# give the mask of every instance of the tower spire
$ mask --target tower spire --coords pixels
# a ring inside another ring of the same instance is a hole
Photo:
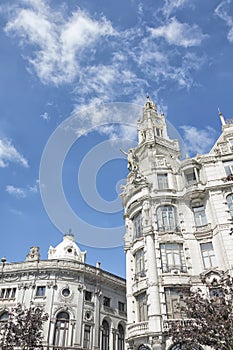
[[[225,121],[224,117],[222,113],[218,107],[218,112],[222,125],[225,125],[226,124]]]

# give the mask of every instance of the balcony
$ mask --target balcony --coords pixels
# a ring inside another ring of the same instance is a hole
[[[148,321],[142,321],[144,322],[140,322],[133,324],[129,325],[128,328],[128,336],[130,337],[134,337],[139,335],[143,335],[147,332],[149,328],[148,325]]]
[[[109,306],[103,305],[103,310],[107,313],[113,315],[115,314],[115,309]]]
[[[185,191],[187,195],[191,198],[196,198],[197,196],[202,194],[205,193],[205,189],[204,185],[200,182],[198,182],[195,180],[190,180],[185,186]]]
[[[158,226],[158,232],[161,233],[180,233],[181,231],[180,227],[176,226],[173,226],[165,225],[163,226]]]
[[[164,320],[163,323],[163,327],[164,331],[168,331],[170,328],[174,323],[174,322],[178,325],[188,327],[193,321],[190,319],[171,319],[169,320]]]
[[[213,234],[212,227],[212,226],[209,222],[208,224],[200,226],[197,226],[193,229],[195,229],[195,232],[194,233],[197,239],[200,238],[198,239],[207,238],[211,238]]]
[[[171,273],[176,274],[183,273],[187,273],[187,266],[183,265],[174,265],[170,266],[172,265],[163,264],[162,267],[162,272],[165,273]]]

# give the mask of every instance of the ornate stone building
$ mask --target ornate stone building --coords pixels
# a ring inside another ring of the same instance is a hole
[[[125,280],[101,269],[98,262],[96,268],[85,263],[85,252],[81,252],[74,240],[73,234],[67,234],[58,246],[49,248],[48,260],[40,260],[39,247],[32,247],[24,262],[16,263],[7,263],[2,258],[0,282],[0,321],[6,320],[10,308],[20,303],[29,308],[31,304],[43,307],[50,317],[44,327],[44,349],[64,350],[83,349],[124,350],[124,345],[126,317]]]
[[[222,133],[211,151],[207,154],[181,160],[179,142],[168,137],[166,124],[164,115],[157,112],[156,105],[148,98],[143,109],[142,119],[138,123],[138,135],[139,141],[136,148],[129,150],[128,157],[128,167],[130,171],[122,195],[126,228],[125,241],[126,260],[127,306],[128,313],[127,334],[127,347],[133,349],[165,349],[180,348],[163,337],[163,331],[167,326],[170,320],[183,318],[179,307],[183,304],[183,297],[187,289],[206,286],[225,272],[232,275],[233,257],[232,221],[233,215],[233,188],[231,175],[233,171],[233,121],[225,121],[221,113]]]

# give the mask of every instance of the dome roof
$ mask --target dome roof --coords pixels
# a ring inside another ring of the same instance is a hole
[[[51,245],[48,252],[48,258],[49,260],[54,259],[63,259],[79,261],[84,263],[85,261],[86,251],[82,252],[74,240],[74,235],[70,233],[63,235],[63,241],[60,243],[54,248]]]

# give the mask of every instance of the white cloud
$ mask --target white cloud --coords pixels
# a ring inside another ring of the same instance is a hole
[[[16,186],[11,185],[7,185],[6,188],[6,192],[11,195],[17,198],[24,198],[26,197],[26,193],[25,189],[14,187]]]
[[[11,163],[18,163],[23,166],[26,167],[28,167],[28,162],[26,158],[24,158],[24,156],[19,153],[9,140],[5,139],[0,139],[0,167],[2,167],[3,168],[8,166],[10,162]]]
[[[227,6],[231,4],[231,0],[225,0],[220,3],[215,10],[215,14],[224,21],[229,28],[229,31],[227,35],[227,38],[229,42],[233,43],[233,17],[231,17],[228,13],[229,10]]]
[[[72,82],[78,74],[80,69],[79,65],[85,55],[85,49],[90,49],[95,47],[95,45],[100,43],[101,38],[110,36],[115,34],[111,24],[106,18],[102,17],[98,20],[92,18],[86,13],[78,8],[69,18],[65,18],[62,12],[55,12],[46,5],[45,1],[28,0],[24,0],[25,8],[14,7],[14,11],[5,28],[7,34],[16,36],[21,38],[21,45],[31,45],[34,50],[34,57],[28,57],[28,61],[35,70],[38,76],[43,83],[52,83],[56,85],[63,83]]]
[[[44,112],[44,113],[40,115],[41,118],[46,121],[49,121],[50,119],[48,112]]]
[[[174,16],[168,22],[166,25],[155,28],[151,28],[149,29],[153,38],[163,37],[169,44],[186,47],[196,46],[200,45],[202,41],[207,35],[203,34],[200,29],[196,24],[190,25],[186,23],[182,23],[178,21]]]
[[[197,129],[196,127],[192,126],[185,125],[180,127],[183,130],[184,142],[186,146],[188,151],[191,155],[195,155],[196,153],[200,154],[204,154],[209,152],[214,143],[216,139],[217,134],[216,130],[209,126],[208,126],[204,129]]]
[[[206,57],[188,52],[181,56],[180,51],[162,47],[163,45],[158,46],[154,41],[153,38],[146,38],[140,42],[140,46],[135,49],[132,54],[133,59],[138,63],[142,70],[145,78],[151,79],[155,82],[157,82],[159,87],[164,88],[165,83],[168,81],[175,81],[179,87],[189,89],[195,84],[194,72],[200,70],[206,61]],[[179,64],[175,64],[176,61],[179,61]]]
[[[24,188],[16,187],[12,185],[7,185],[6,188],[6,192],[10,195],[19,199],[21,198],[25,198],[29,196],[30,194],[34,193],[38,193],[38,187],[39,181],[37,180],[33,186],[28,186]]]
[[[189,89],[194,83],[195,79],[192,75],[193,72],[199,70],[204,60],[201,55],[197,56],[188,52],[184,53],[183,47],[188,48],[192,46],[199,45],[205,36],[197,26],[179,22],[174,18],[169,21],[166,26],[148,29],[143,21],[134,27],[129,28],[123,31],[116,31],[108,20],[102,16],[97,19],[78,9],[68,16],[65,8],[58,7],[56,11],[47,4],[46,0],[22,0],[19,7],[14,6],[5,29],[7,33],[21,39],[23,46],[29,47],[33,50],[27,50],[27,59],[30,64],[31,72],[35,71],[42,83],[59,85],[74,82],[76,87],[73,91],[76,96],[76,103],[80,108],[111,101],[138,101],[140,94],[144,102],[146,94],[151,92],[156,84],[157,93],[169,82],[176,82],[178,87]],[[164,5],[167,9],[167,13],[183,6],[184,1],[178,0],[170,1],[166,0]],[[45,120],[49,120],[49,116],[46,112],[40,116]],[[167,45],[167,41],[176,45],[176,49]],[[161,35],[167,40],[154,40]],[[139,13],[142,13],[143,9],[140,2]],[[189,63],[187,58],[191,58]]]
[[[165,0],[164,6],[162,7],[162,11],[163,15],[167,18],[171,15],[171,13],[178,9],[183,7],[186,2],[187,4],[187,0]]]

